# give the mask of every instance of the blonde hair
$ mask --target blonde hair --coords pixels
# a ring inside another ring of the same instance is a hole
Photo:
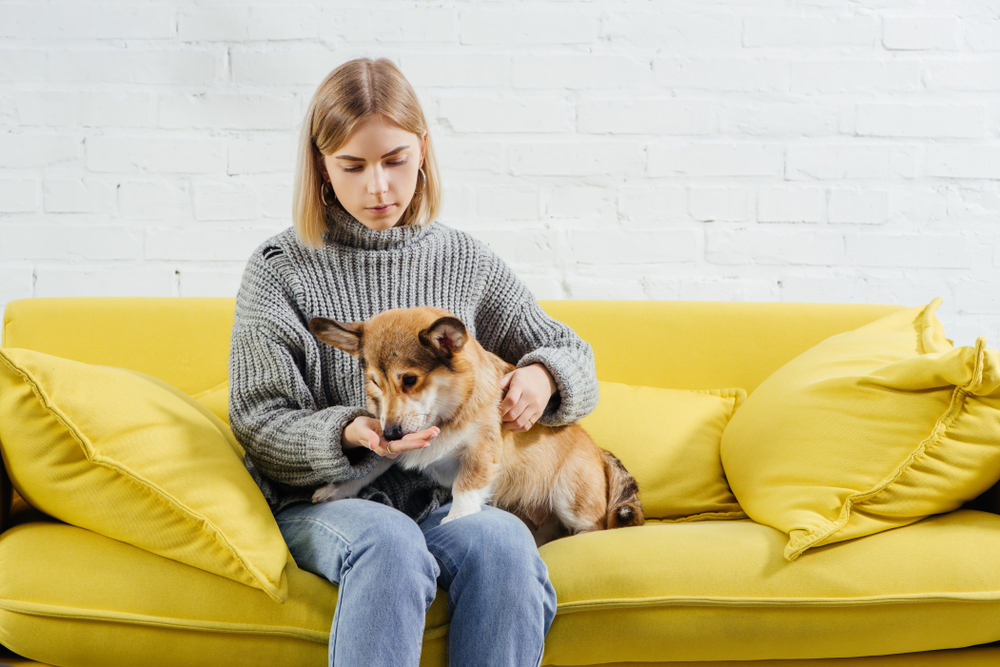
[[[312,99],[301,129],[298,159],[294,184],[293,223],[298,236],[308,246],[319,247],[328,228],[321,188],[324,181],[317,165],[320,156],[332,154],[345,143],[353,130],[360,122],[379,113],[407,131],[422,137],[428,130],[426,120],[414,90],[396,65],[386,58],[360,58],[345,63],[336,68],[321,82]],[[402,217],[402,224],[423,226],[435,219],[441,206],[441,192],[431,138],[428,133],[423,165],[423,188],[417,191]]]

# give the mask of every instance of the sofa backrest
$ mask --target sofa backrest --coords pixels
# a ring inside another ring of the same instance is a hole
[[[903,308],[895,305],[740,302],[654,301],[553,301],[541,303],[551,316],[568,324],[594,348],[599,380],[681,389],[743,388],[749,394],[767,377],[787,362],[828,337],[854,329]]]
[[[548,313],[566,323],[593,346],[600,380],[686,389],[743,388],[749,393],[779,366],[831,335],[851,330],[901,308],[901,306],[853,304],[634,301],[565,301],[542,301]],[[176,297],[50,297],[11,301],[4,310],[2,346],[22,347],[89,363],[126,367],[158,377],[192,395],[214,388],[227,380],[228,355],[235,300],[230,298]]]
[[[51,297],[16,300],[8,303],[4,311],[2,346],[9,348],[26,348],[87,363],[130,368],[164,380],[191,395],[207,390],[225,381],[228,375],[228,358],[235,305],[234,298],[180,297]]]

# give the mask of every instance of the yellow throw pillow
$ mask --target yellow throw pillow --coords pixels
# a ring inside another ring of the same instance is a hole
[[[15,489],[31,505],[63,521],[262,590],[279,602],[288,597],[284,567],[290,555],[264,498],[243,465],[239,446],[226,427],[198,402],[164,382],[135,371],[81,363],[25,349],[0,349],[0,445],[8,474]]]
[[[1000,352],[987,348],[983,337],[972,347],[954,348],[934,314],[942,299],[936,299],[929,305],[900,311],[858,329],[829,338],[780,368],[752,393],[731,422],[722,438],[722,461],[730,484],[743,509],[755,520],[788,533],[785,557],[792,561],[807,549],[910,524],[930,515],[950,511],[987,490],[1000,478]]]
[[[13,491],[5,469],[0,464],[0,534],[7,529],[11,514],[13,497]]]
[[[615,454],[636,479],[646,518],[679,521],[746,518],[726,482],[719,454],[720,440],[727,423],[746,396],[743,389],[693,391],[629,385],[603,381],[599,383],[600,401],[595,411],[579,422],[598,445]]]

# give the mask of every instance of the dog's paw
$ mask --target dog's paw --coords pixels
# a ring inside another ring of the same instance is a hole
[[[345,498],[350,496],[338,484],[328,484],[317,489],[312,496],[312,503],[328,502]]]
[[[449,513],[440,523],[443,524],[474,514],[481,511],[481,507],[476,507],[472,509],[468,509],[463,511],[455,511],[454,505],[452,509]]]

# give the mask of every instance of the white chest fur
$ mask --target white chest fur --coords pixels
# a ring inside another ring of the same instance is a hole
[[[475,445],[478,435],[478,428],[468,428],[458,431],[449,429],[443,432],[424,449],[407,451],[396,459],[397,464],[406,469],[418,469],[423,471],[442,486],[452,486],[457,475],[461,456],[467,447]]]
[[[418,468],[422,470],[442,485],[453,486],[458,473],[461,457],[466,448],[478,445],[482,434],[480,425],[473,424],[463,430],[442,432],[426,449],[406,452],[396,460],[405,468],[411,469]],[[492,494],[492,482],[481,489],[453,494],[453,504],[448,516],[443,519],[443,524],[480,511]]]

